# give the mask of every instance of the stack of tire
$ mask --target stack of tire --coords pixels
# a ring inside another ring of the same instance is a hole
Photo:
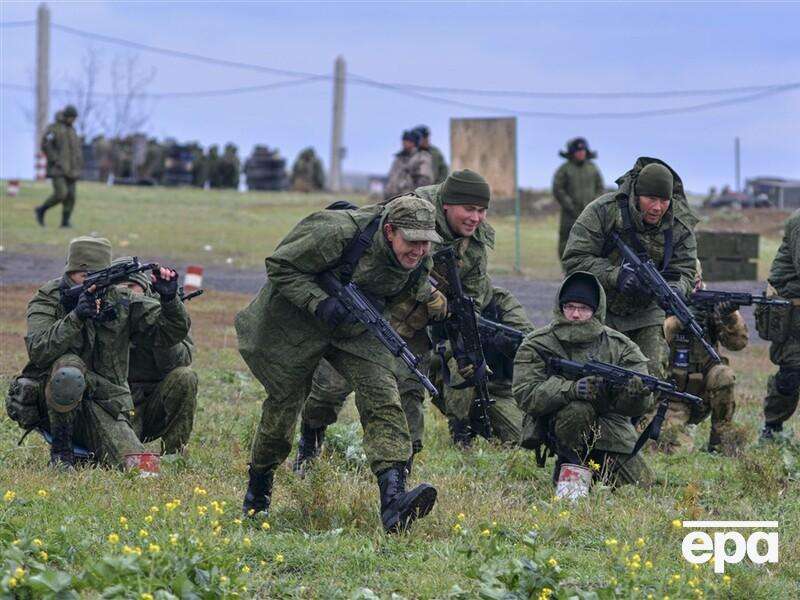
[[[267,146],[257,145],[246,162],[244,171],[247,179],[248,190],[258,190],[277,191],[287,189],[288,181],[286,170],[286,160],[280,156],[278,150],[270,150]]]
[[[171,186],[192,185],[193,181],[194,158],[192,150],[189,146],[176,144],[169,146],[166,150],[165,155],[162,184],[166,186]]]

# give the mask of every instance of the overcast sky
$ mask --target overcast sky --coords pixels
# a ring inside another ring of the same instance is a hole
[[[330,74],[337,54],[345,57],[349,72],[383,82],[490,89],[581,92],[686,90],[800,82],[800,3],[594,3],[590,4],[334,3],[238,3],[50,2],[52,22],[142,43],[231,60],[305,72]],[[568,138],[582,134],[599,153],[598,163],[608,182],[625,172],[639,155],[659,156],[675,168],[692,191],[734,182],[733,139],[741,137],[743,177],[765,174],[800,178],[800,90],[697,113],[637,119],[518,119],[520,184],[546,188],[559,161],[558,152]],[[246,155],[257,142],[277,147],[291,160],[304,146],[313,145],[328,165],[330,144],[332,83],[328,80],[282,89],[222,97],[165,99],[155,102],[147,133],[210,144],[234,141]],[[447,152],[450,117],[506,116],[503,112],[449,106],[351,83],[346,90],[345,170],[386,173],[403,129],[423,122],[433,128],[433,142]],[[115,56],[137,55],[141,67],[157,71],[148,92],[198,91],[256,85],[287,79],[283,76],[207,64],[92,41],[53,29],[51,45],[51,87],[65,87],[67,78],[80,75],[80,59],[91,45],[108,65]],[[616,112],[692,105],[736,96],[706,96],[645,99],[549,99],[448,96],[465,102],[519,111]],[[33,94],[0,89],[0,177],[32,176],[33,124],[25,114],[33,109]],[[4,84],[33,85],[35,29],[31,27],[0,28],[0,78]],[[1,1],[1,22],[35,19],[37,4]],[[97,87],[111,89],[105,75]]]

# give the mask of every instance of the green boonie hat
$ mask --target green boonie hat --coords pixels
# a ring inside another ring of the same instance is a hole
[[[440,244],[442,240],[436,231],[435,218],[435,208],[430,202],[414,196],[402,196],[391,201],[387,205],[388,212],[385,222],[392,225],[398,229],[406,240],[411,242],[422,241],[427,241]]]
[[[151,282],[148,274],[144,272],[136,272],[128,276],[128,281],[140,285],[145,291],[149,289]],[[132,260],[132,257],[128,256],[116,258],[111,264],[114,265],[121,264]]]
[[[461,205],[475,205],[488,208],[491,196],[490,185],[480,174],[468,169],[463,169],[450,174],[443,183],[441,189],[442,204]]]
[[[106,268],[111,265],[112,252],[111,245],[108,239],[89,236],[81,236],[70,241],[64,272],[67,273],[79,271],[94,271]]]
[[[662,198],[671,199],[673,191],[673,176],[669,169],[662,165],[657,163],[652,163],[645,166],[639,173],[635,186],[635,195],[640,196],[648,196]]]

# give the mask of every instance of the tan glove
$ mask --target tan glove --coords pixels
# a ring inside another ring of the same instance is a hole
[[[445,295],[441,292],[435,289],[426,304],[429,321],[439,321],[444,320],[447,316],[447,300]]]

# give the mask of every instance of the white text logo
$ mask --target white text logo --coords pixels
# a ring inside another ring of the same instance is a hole
[[[693,530],[684,537],[682,544],[682,555],[691,564],[703,564],[713,559],[715,572],[719,574],[724,572],[726,564],[739,564],[746,556],[755,564],[778,563],[778,531],[763,531],[767,529],[777,529],[778,521],[683,521],[682,526]],[[698,529],[758,529],[746,537],[738,531],[716,531],[711,535]]]

